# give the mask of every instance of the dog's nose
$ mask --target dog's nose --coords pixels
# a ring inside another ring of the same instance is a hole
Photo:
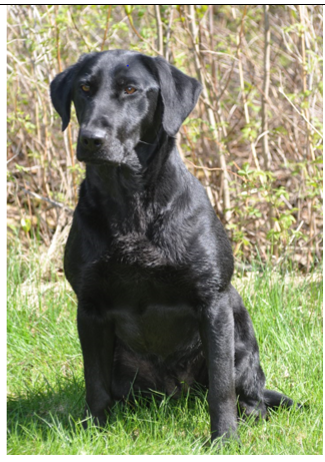
[[[80,133],[80,142],[83,148],[89,151],[93,151],[97,150],[104,144],[105,138],[105,133],[103,130],[97,129],[96,130],[82,129]]]

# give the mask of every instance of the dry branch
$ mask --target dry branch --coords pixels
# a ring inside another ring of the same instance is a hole
[[[131,49],[154,56],[161,54],[174,65],[189,75],[197,76],[203,87],[201,99],[178,135],[177,144],[188,167],[202,181],[217,212],[228,227],[236,252],[241,252],[245,258],[253,258],[257,251],[264,259],[276,245],[279,255],[287,254],[305,268],[321,258],[322,250],[322,107],[322,8],[318,5],[169,5],[8,5],[8,202],[11,215],[15,217],[17,229],[29,242],[36,233],[49,246],[56,231],[58,211],[65,207],[72,210],[76,204],[77,188],[83,176],[84,166],[75,160],[74,152],[78,131],[74,110],[68,129],[62,135],[58,118],[50,102],[49,85],[55,74],[74,62],[82,52],[119,48]],[[32,228],[27,234],[21,229],[20,219],[29,216]],[[247,138],[247,126],[250,122],[255,132]],[[265,172],[259,172],[260,163]]]

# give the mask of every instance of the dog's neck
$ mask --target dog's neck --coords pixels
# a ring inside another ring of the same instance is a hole
[[[86,165],[86,178],[79,193],[87,199],[89,207],[100,209],[102,214],[107,216],[111,222],[124,223],[123,227],[127,230],[128,226],[133,230],[138,229],[140,233],[155,216],[155,209],[160,210],[167,208],[173,199],[175,189],[171,186],[176,183],[180,186],[178,191],[182,190],[182,184],[185,185],[184,172],[185,167],[176,148],[175,140],[162,131],[155,143],[141,149],[142,155],[146,154],[147,162],[143,163],[140,168],[134,169],[124,166]],[[175,164],[182,164],[182,168],[175,168]]]
[[[164,151],[164,146],[168,140],[168,136],[164,130],[162,126],[161,126],[158,133],[145,136],[139,142],[135,148],[135,152],[140,163],[143,171],[147,169],[151,163],[153,161],[157,158],[157,154],[162,148]]]

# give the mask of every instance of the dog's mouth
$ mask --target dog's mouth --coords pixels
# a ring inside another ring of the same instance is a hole
[[[119,162],[115,160],[104,158],[100,158],[94,156],[90,157],[81,157],[83,158],[77,157],[79,161],[86,163],[84,164],[95,165],[106,166],[117,167],[121,165],[121,162]]]
[[[124,156],[120,153],[116,154],[116,152],[112,155],[105,149],[101,149],[93,151],[85,150],[77,146],[77,158],[80,162],[84,162],[85,164],[98,165],[102,165],[116,167],[122,164]]]
[[[105,169],[117,168],[122,167],[128,169],[139,171],[142,167],[141,163],[135,150],[130,146],[126,146],[118,140],[110,140],[112,141],[96,149],[88,149],[78,142],[77,147],[77,159],[81,162],[83,162],[87,165]]]

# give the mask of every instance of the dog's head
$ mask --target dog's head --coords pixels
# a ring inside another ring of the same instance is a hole
[[[184,120],[194,108],[201,90],[201,86],[198,81],[186,75],[160,57],[153,58],[134,52],[119,50],[82,55],[78,62],[56,76],[51,84],[51,96],[54,107],[62,119],[62,131],[66,129],[70,120],[70,107],[73,100],[80,128],[77,149],[77,159],[89,163],[111,163],[117,165],[126,164],[135,156],[137,145],[150,145],[155,142],[160,131],[164,130],[169,136],[175,136]]]

